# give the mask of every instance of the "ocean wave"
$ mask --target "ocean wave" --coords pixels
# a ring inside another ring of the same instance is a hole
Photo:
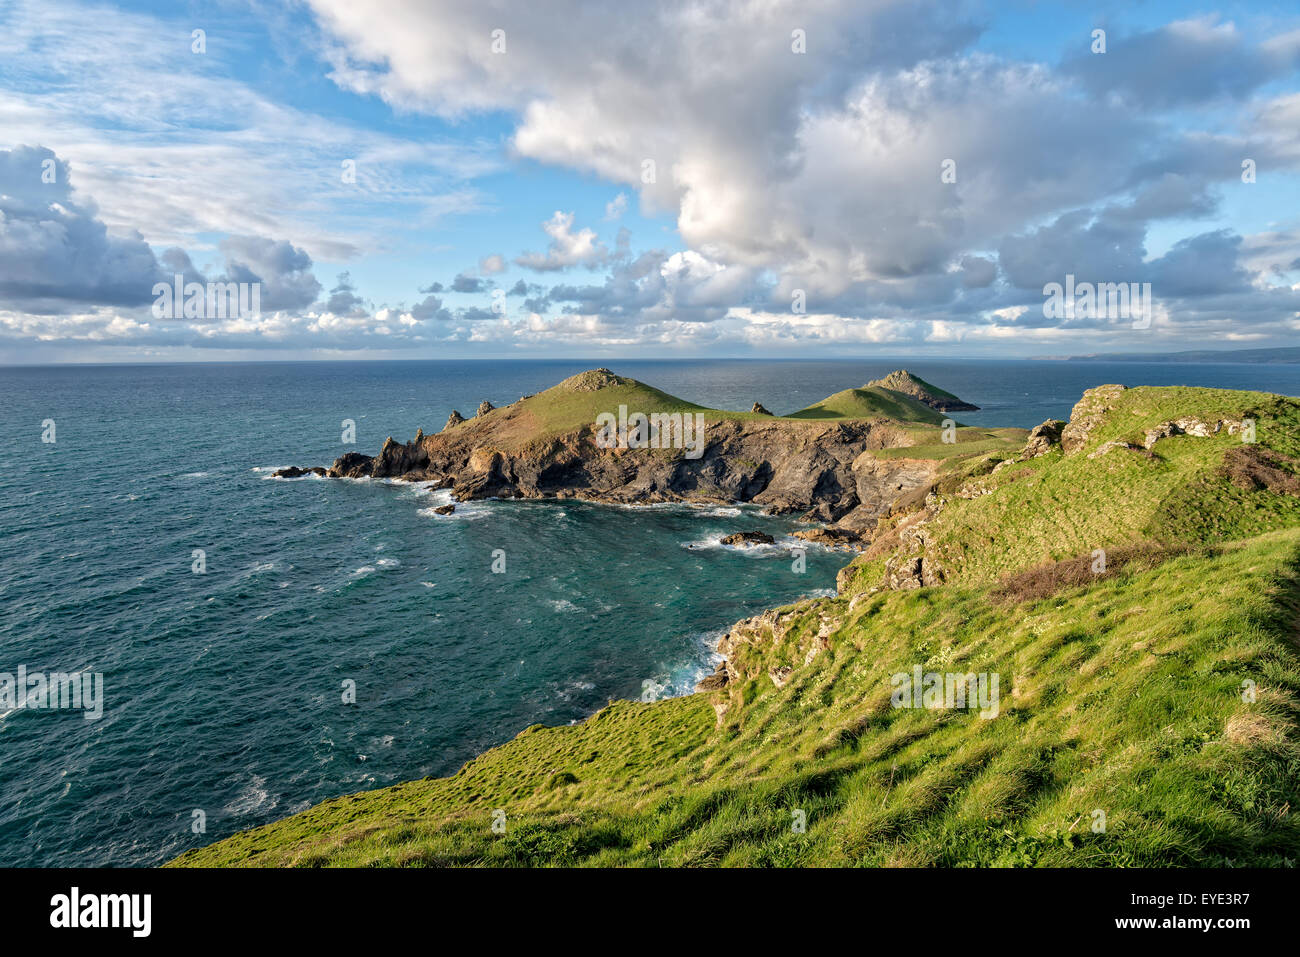
[[[681,548],[696,551],[720,551],[741,554],[751,557],[788,557],[792,548],[801,547],[806,543],[788,536],[777,539],[774,543],[750,543],[738,545],[723,545],[719,536],[715,535],[680,543]]]

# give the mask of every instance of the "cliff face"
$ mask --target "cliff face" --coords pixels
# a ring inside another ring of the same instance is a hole
[[[389,439],[376,457],[350,453],[339,458],[327,472],[334,477],[393,477],[451,487],[456,499],[578,497],[616,503],[693,502],[751,502],[779,513],[802,512],[812,521],[838,522],[849,529],[867,529],[898,495],[932,480],[936,462],[905,458],[875,459],[871,451],[911,444],[905,433],[886,421],[804,422],[775,419],[714,418],[705,413],[702,455],[691,459],[680,449],[600,448],[593,423],[519,445],[515,437],[530,430],[530,410],[516,403],[404,444]]]

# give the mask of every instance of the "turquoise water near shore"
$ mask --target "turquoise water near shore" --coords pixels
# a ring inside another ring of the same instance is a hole
[[[1300,394],[1300,367],[1110,363],[938,362],[885,359],[867,362],[637,361],[290,363],[0,369],[0,445],[9,467],[0,472],[0,670],[103,672],[104,716],[91,722],[75,711],[11,710],[0,718],[0,865],[144,865],[343,793],[456,770],[463,761],[534,724],[578,721],[613,698],[640,697],[646,681],[681,694],[712,667],[712,643],[736,619],[805,595],[829,592],[846,554],[809,548],[806,573],[795,574],[787,546],[725,550],[716,538],[752,527],[785,537],[797,524],[737,507],[615,507],[573,502],[484,502],[461,505],[451,517],[431,513],[446,495],[403,483],[273,479],[271,469],[290,464],[327,464],[349,448],[374,453],[385,438],[439,429],[453,407],[467,414],[484,398],[499,406],[599,364],[705,405],[789,411],[902,366],[983,407],[958,418],[972,424],[1031,426],[1050,416],[1064,417],[1083,388],[1103,382],[1209,385]],[[341,444],[342,420],[356,422],[356,446]],[[193,550],[206,552],[206,574],[191,571]],[[46,419],[56,422],[56,443],[40,442]],[[195,809],[206,815],[206,834],[190,830]],[[356,682],[356,704],[342,702],[347,681]],[[505,572],[491,572],[496,550],[505,552]]]

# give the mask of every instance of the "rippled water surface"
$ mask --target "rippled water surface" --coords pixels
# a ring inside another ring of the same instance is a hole
[[[715,539],[733,530],[761,529],[783,537],[796,525],[745,508],[615,507],[569,502],[473,502],[444,517],[431,512],[447,495],[400,483],[273,479],[270,470],[288,464],[327,464],[347,449],[376,452],[385,437],[439,429],[453,406],[468,415],[485,397],[498,406],[601,363],[704,405],[789,411],[902,365],[985,408],[962,422],[1027,426],[1066,413],[1084,387],[1106,381],[1300,391],[1300,367],[964,362],[612,362],[606,361],[241,364],[0,369],[0,437],[7,465],[0,476],[0,672],[102,671],[106,706],[99,721],[73,711],[12,710],[0,717],[0,865],[149,865],[239,829],[262,824],[334,795],[444,773],[530,724],[578,721],[612,698],[639,697],[647,679],[680,694],[712,666],[711,645],[732,621],[778,603],[831,589],[845,554],[810,548],[806,574],[793,573],[788,548],[722,549]],[[343,419],[356,421],[356,446],[340,444]],[[206,814],[207,834],[190,832],[195,809]],[[56,443],[40,442],[46,419],[55,420]],[[342,703],[345,681],[356,682],[356,705]],[[196,549],[206,553],[206,574],[191,571]],[[490,570],[497,549],[505,551],[505,573]]]

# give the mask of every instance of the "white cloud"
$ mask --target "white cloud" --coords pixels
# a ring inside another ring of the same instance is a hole
[[[520,266],[537,271],[560,271],[576,265],[592,267],[604,264],[609,258],[608,250],[599,240],[595,231],[587,227],[573,232],[574,214],[556,211],[552,217],[542,224],[542,229],[552,239],[545,254],[525,253],[516,258],[515,262]]]

